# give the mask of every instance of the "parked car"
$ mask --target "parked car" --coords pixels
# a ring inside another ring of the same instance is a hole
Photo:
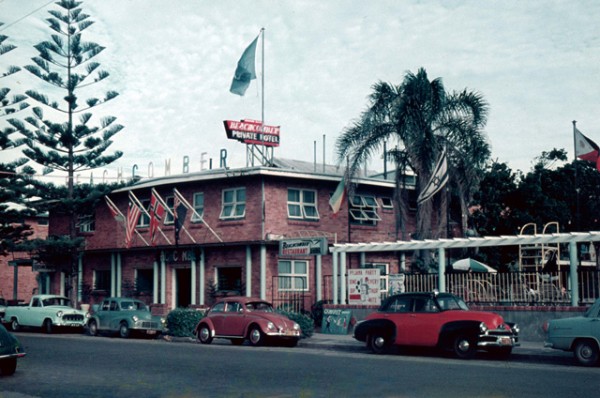
[[[599,299],[581,316],[550,320],[543,325],[546,332],[545,346],[566,351],[572,351],[577,361],[584,366],[592,366],[599,363],[600,349],[600,299]]]
[[[102,332],[118,333],[120,337],[125,338],[129,337],[133,332],[139,334],[149,336],[157,336],[166,331],[165,327],[166,321],[164,318],[152,315],[148,306],[142,301],[130,298],[117,297],[105,298],[100,306],[93,312],[88,323],[88,328],[90,335],[95,336]]]
[[[57,328],[78,328],[82,330],[86,324],[88,315],[87,311],[79,310],[72,307],[70,299],[65,296],[45,294],[32,296],[30,302],[25,305],[7,306],[5,311],[4,322],[10,324],[12,331],[17,331],[22,327],[33,327],[40,328],[47,333],[51,333]]]
[[[198,341],[204,344],[210,344],[214,338],[229,339],[233,344],[240,345],[247,339],[252,346],[262,345],[269,341],[273,342],[278,341],[290,347],[296,346],[301,334],[301,329],[299,325],[285,316],[276,312],[271,303],[261,299],[235,296],[224,298],[218,301],[210,308],[205,317],[200,320],[194,331]]]
[[[4,298],[0,297],[0,323],[4,322],[4,318],[6,309],[6,301]]]
[[[404,293],[391,296],[384,301],[379,310],[367,316],[365,320],[358,322],[354,329],[354,338],[365,343],[376,354],[386,353],[394,346],[433,347],[451,351],[459,358],[472,358],[478,350],[485,350],[502,357],[508,357],[514,347],[519,345],[518,338],[518,326],[505,322],[501,316],[491,312],[471,311],[461,298],[451,294],[434,292],[432,293]]]
[[[11,375],[15,373],[17,365],[17,359],[25,356],[26,354],[23,348],[17,338],[6,330],[4,326],[0,324],[0,373],[3,375]]]

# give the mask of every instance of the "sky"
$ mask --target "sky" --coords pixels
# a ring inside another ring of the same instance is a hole
[[[172,175],[184,171],[183,160],[187,155],[190,173],[209,166],[201,161],[213,158],[213,167],[218,167],[221,150],[227,150],[227,167],[246,166],[246,149],[243,143],[227,139],[223,120],[262,119],[261,84],[264,80],[264,123],[281,127],[280,146],[274,150],[274,157],[335,164],[335,141],[365,110],[373,85],[379,81],[400,85],[406,74],[424,67],[430,79],[441,78],[447,91],[469,90],[480,93],[491,107],[485,132],[490,143],[493,161],[506,162],[513,170],[530,171],[535,157],[554,148],[564,148],[573,160],[573,123],[589,138],[600,143],[600,4],[595,0],[562,1],[540,0],[458,0],[452,1],[404,0],[340,1],[236,0],[87,0],[81,5],[95,23],[84,32],[83,39],[107,47],[95,60],[112,76],[82,94],[98,96],[111,89],[120,93],[116,99],[94,110],[96,116],[113,115],[125,128],[115,136],[111,149],[125,152],[122,158],[113,164],[93,172],[96,180],[102,175],[116,178],[120,168],[126,177],[137,164],[137,175],[148,176],[152,162],[155,178],[164,175],[165,161],[170,160]],[[45,21],[49,10],[58,8],[47,0],[0,0],[0,32],[19,48],[0,57],[0,72],[8,65],[27,65],[36,53],[32,46],[49,38],[51,32]],[[228,91],[240,55],[259,33],[264,28],[264,75],[262,71],[261,44],[257,49],[257,77],[242,98]],[[0,87],[10,87],[14,94],[33,87],[50,95],[51,90],[25,70],[0,81]],[[382,160],[376,157],[368,168],[383,171]],[[2,151],[0,161],[19,155],[12,151]]]

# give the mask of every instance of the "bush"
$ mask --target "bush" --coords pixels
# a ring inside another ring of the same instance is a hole
[[[303,314],[295,312],[291,312],[283,311],[279,310],[278,312],[299,324],[302,332],[301,338],[307,338],[312,336],[314,332],[314,322],[312,318],[308,315]]]
[[[193,337],[193,331],[200,319],[204,317],[204,312],[193,309],[188,309],[178,308],[169,312],[167,316],[167,325],[170,335],[178,337]]]
[[[323,313],[323,305],[326,304],[330,304],[333,302],[330,300],[320,300],[313,304],[311,308],[311,313],[312,319],[313,319],[316,326],[321,327],[322,323]]]

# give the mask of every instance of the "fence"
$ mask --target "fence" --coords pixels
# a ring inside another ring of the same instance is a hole
[[[310,292],[307,291],[306,278],[302,277],[284,276],[274,276],[272,279],[272,303],[275,308],[287,311],[303,313],[310,309],[312,304],[312,300]]]
[[[461,297],[468,303],[490,305],[564,305],[569,306],[571,302],[569,272],[540,273],[530,272],[511,272],[509,273],[452,273],[446,274],[446,291]],[[600,297],[600,271],[592,270],[578,271],[579,305],[585,305],[590,304]],[[405,274],[405,292],[430,292],[439,288],[438,277],[437,273],[429,274]],[[332,276],[328,275],[323,278],[323,295],[322,299],[326,302],[331,302],[332,296]],[[381,292],[382,301],[388,296],[388,292]]]

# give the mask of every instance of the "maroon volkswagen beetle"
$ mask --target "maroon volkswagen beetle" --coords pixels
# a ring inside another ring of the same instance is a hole
[[[251,345],[256,346],[271,342],[278,341],[289,347],[296,346],[301,334],[301,330],[299,325],[285,316],[276,312],[270,303],[262,299],[236,296],[223,298],[218,301],[210,308],[205,317],[200,320],[194,331],[198,341],[204,344],[209,344],[216,338],[229,339],[234,345],[241,345],[247,339]]]

